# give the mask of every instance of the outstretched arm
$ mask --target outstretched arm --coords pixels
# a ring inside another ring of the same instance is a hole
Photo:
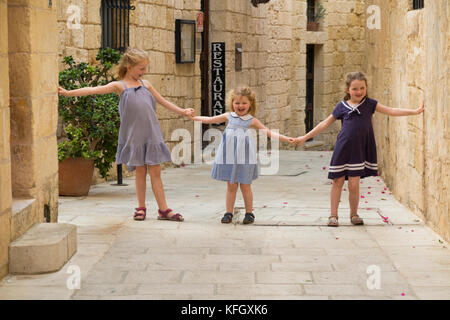
[[[415,109],[392,108],[391,108],[378,103],[375,110],[381,113],[386,114],[392,116],[404,116],[417,115],[423,112],[424,110],[424,100],[419,108]]]
[[[67,90],[61,87],[58,87],[58,94],[61,95],[69,97],[86,96],[88,95],[103,94],[115,93],[120,94],[122,89],[120,83],[116,81],[114,81],[104,86],[92,87],[86,87],[78,89],[72,90]]]
[[[275,132],[273,132],[263,125],[258,119],[254,118],[252,120],[251,126],[264,131],[268,137],[275,138],[275,139],[278,138],[279,140],[287,142],[291,142],[292,140],[292,138],[290,138],[281,134],[279,134]]]
[[[191,108],[185,109],[181,108],[170,102],[161,96],[152,86],[147,80],[144,80],[144,83],[149,90],[155,98],[156,102],[158,103],[169,110],[184,116],[189,116],[194,114],[195,110]]]
[[[322,121],[315,127],[309,132],[305,135],[297,138],[293,141],[299,146],[301,146],[309,139],[324,131],[326,129],[333,123],[334,123],[336,119],[331,113],[331,115],[326,118],[326,119]]]
[[[191,117],[191,120],[197,121],[201,121],[201,122],[206,124],[217,123],[222,123],[229,120],[228,119],[229,114],[228,112],[217,116],[210,117],[204,116],[197,116]]]

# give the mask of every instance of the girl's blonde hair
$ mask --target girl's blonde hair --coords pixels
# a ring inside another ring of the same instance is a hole
[[[346,79],[346,90],[348,90],[350,87],[352,81],[356,80],[365,81],[367,87],[368,84],[366,76],[361,72],[350,72],[352,73],[348,73]],[[351,98],[349,93],[347,91],[344,99],[344,100],[348,100]],[[366,92],[366,96],[367,98],[367,94]]]
[[[233,107],[233,102],[235,98],[239,96],[242,97],[246,97],[249,99],[250,103],[249,113],[253,116],[255,115],[257,106],[255,93],[248,87],[239,87],[232,90],[230,91],[228,95],[226,104],[230,106],[231,111],[235,112],[235,111]]]
[[[127,67],[129,64],[132,68],[133,67],[143,61],[147,61],[147,63],[149,62],[149,58],[146,52],[140,49],[134,48],[128,48],[120,60],[114,71],[115,77],[120,80],[124,78],[127,72]]]

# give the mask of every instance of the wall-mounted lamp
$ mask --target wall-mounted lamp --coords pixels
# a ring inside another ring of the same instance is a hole
[[[186,20],[176,19],[175,34],[175,45],[176,63],[195,63],[195,48],[196,44],[195,37],[195,20]]]

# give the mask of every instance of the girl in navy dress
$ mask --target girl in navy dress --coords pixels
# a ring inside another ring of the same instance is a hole
[[[256,110],[256,97],[249,87],[241,87],[231,91],[228,97],[227,103],[230,107],[232,112],[227,112],[221,115],[212,117],[200,116],[191,117],[192,120],[204,123],[223,123],[227,120],[228,124],[223,134],[222,139],[215,156],[211,177],[218,180],[227,181],[226,202],[226,212],[221,221],[223,223],[232,223],[233,211],[237,190],[240,187],[244,200],[246,212],[243,222],[245,224],[253,223],[255,218],[253,214],[253,196],[251,188],[252,181],[258,177],[257,154],[256,147],[247,129],[252,128],[264,130],[268,137],[278,138],[282,141],[293,143],[294,139],[278,134],[267,129],[258,119],[254,118]]]
[[[338,135],[331,161],[328,175],[328,179],[333,179],[331,194],[331,215],[328,222],[328,226],[338,227],[338,209],[342,188],[345,180],[348,180],[350,212],[351,223],[355,225],[363,225],[363,220],[357,215],[359,200],[359,187],[361,178],[378,175],[377,154],[372,122],[372,116],[375,111],[392,116],[401,116],[418,115],[424,111],[424,102],[418,109],[404,109],[387,107],[368,97],[367,92],[367,78],[360,72],[354,72],[347,75],[346,84],[346,95],[343,101],[338,103],[330,116],[318,124],[315,128],[305,135],[295,139],[295,143],[300,146],[308,140],[326,129],[337,119],[342,120],[342,128]]]

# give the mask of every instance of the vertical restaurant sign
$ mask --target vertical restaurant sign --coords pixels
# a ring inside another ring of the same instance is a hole
[[[225,103],[225,43],[223,42],[213,42],[211,51],[212,57],[212,75],[211,79],[212,83],[212,116],[220,115],[226,112]]]

